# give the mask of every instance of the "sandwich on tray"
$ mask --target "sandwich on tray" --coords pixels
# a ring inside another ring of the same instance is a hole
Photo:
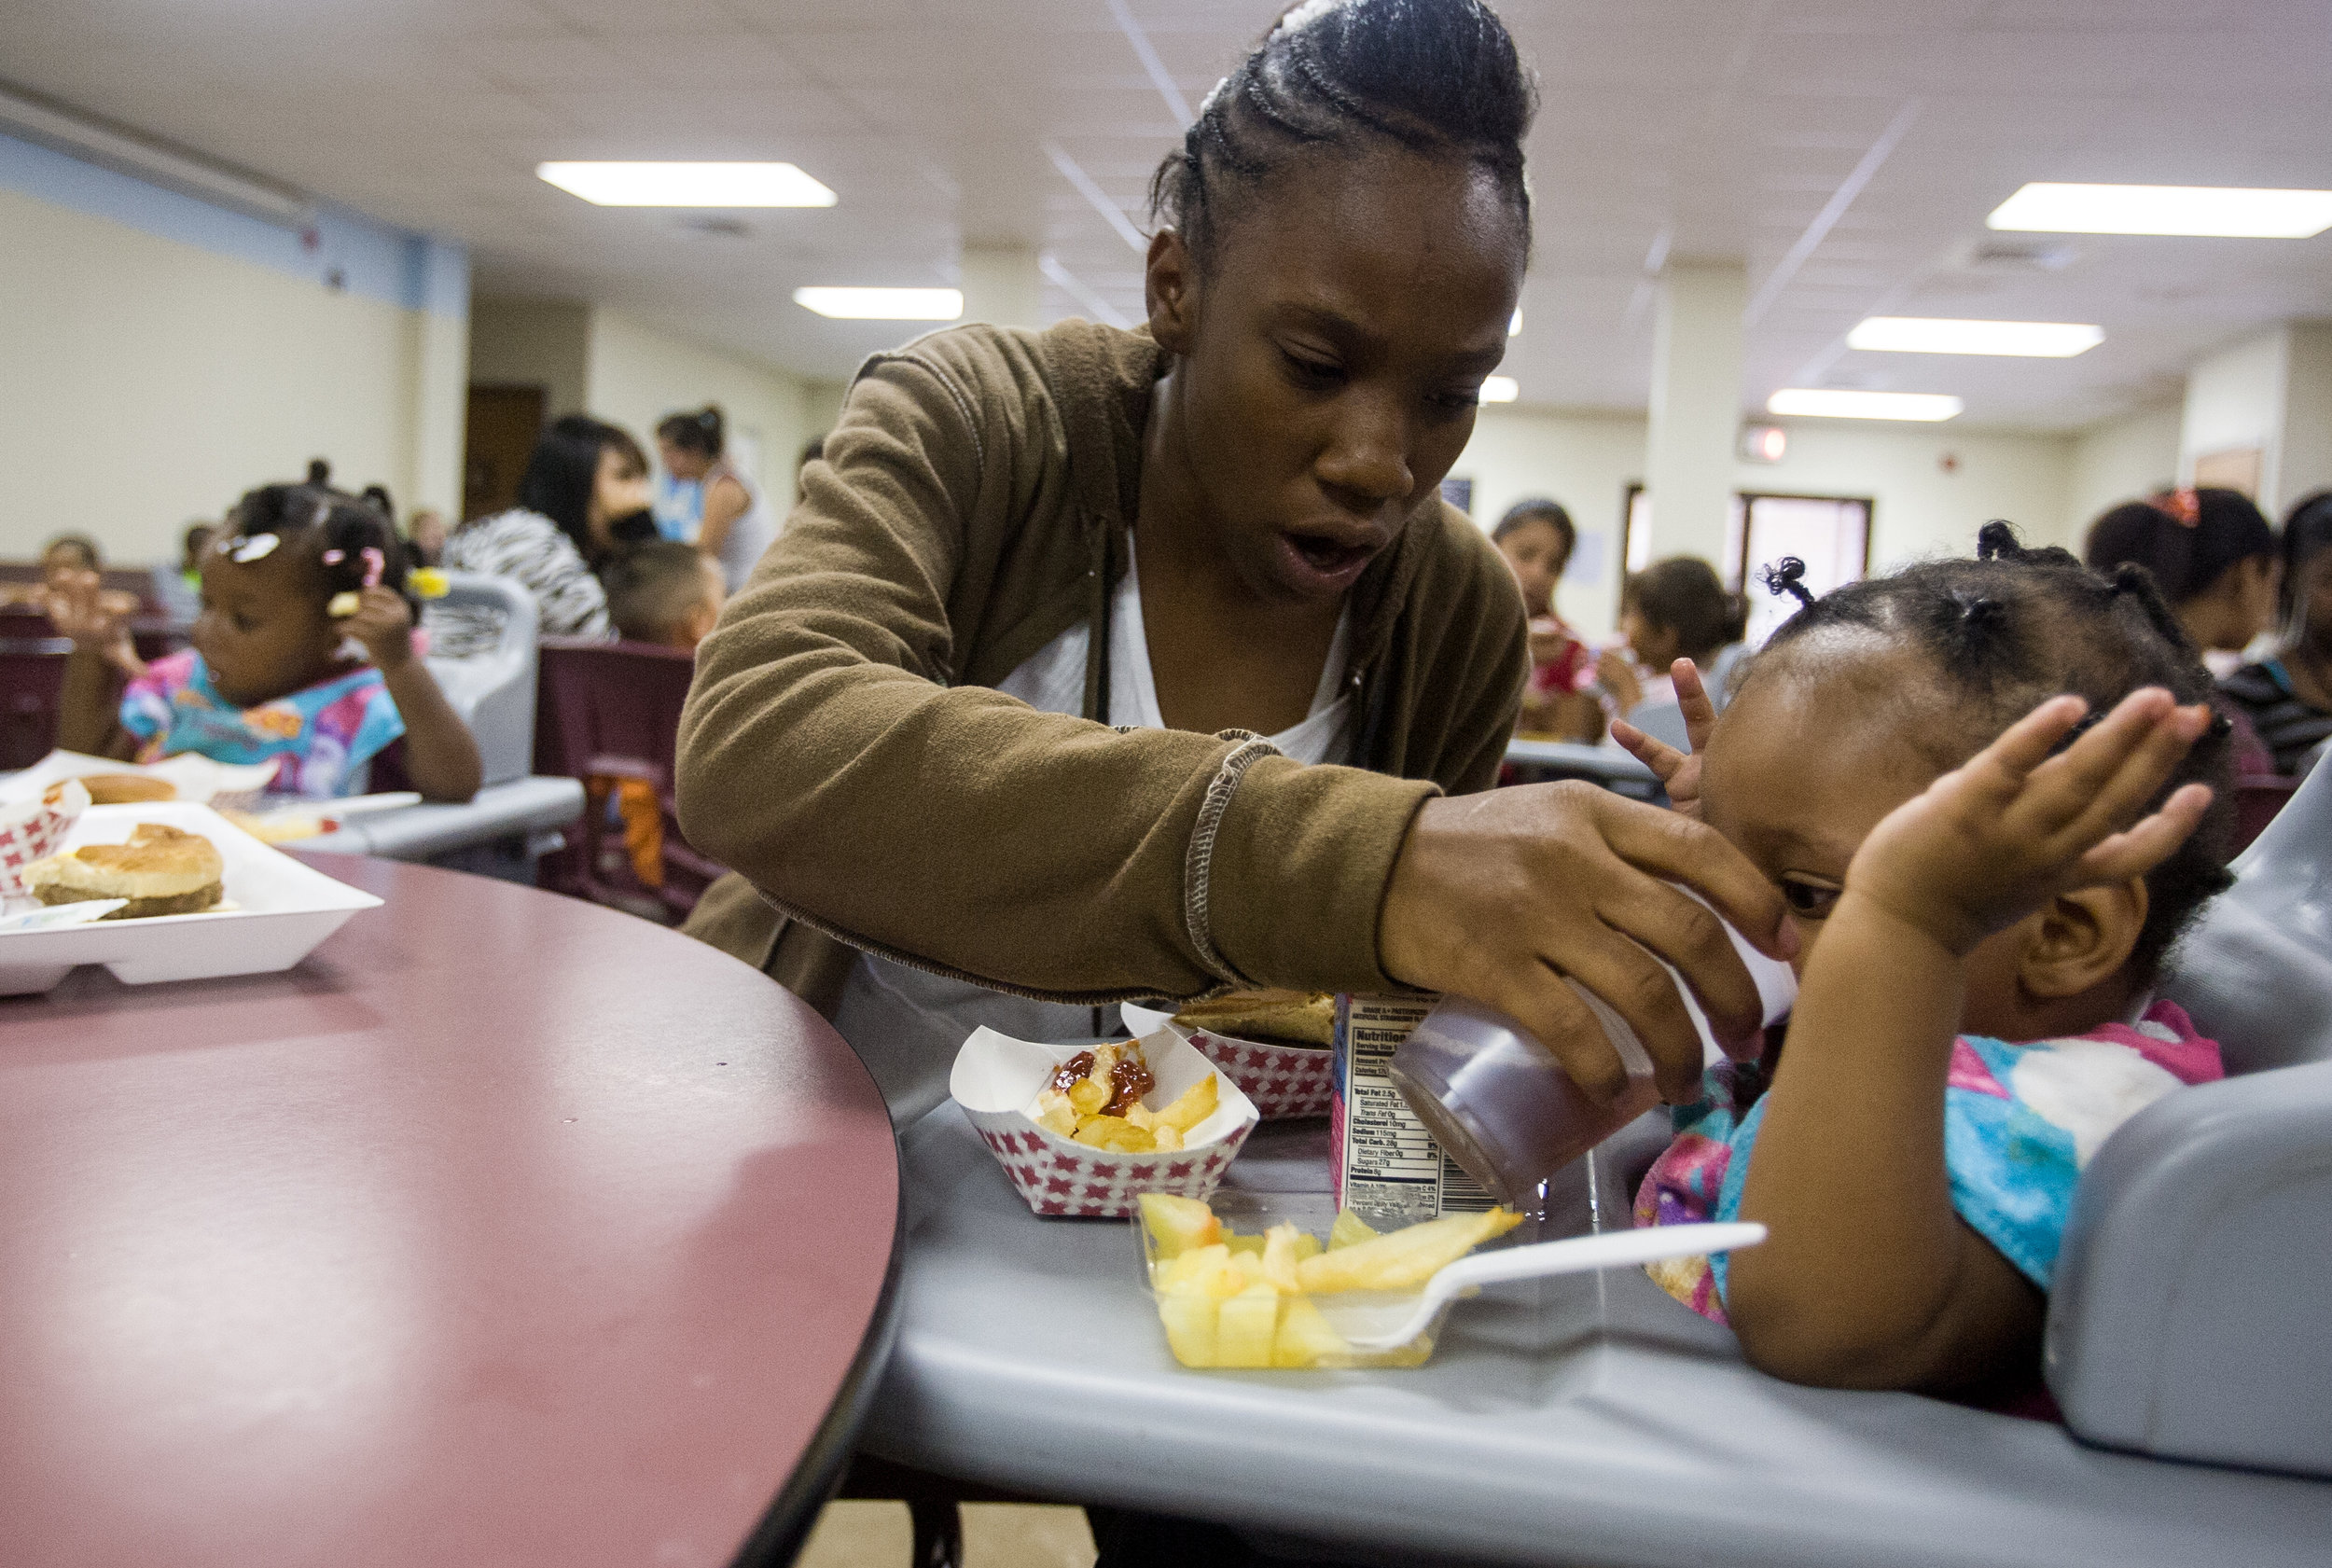
[[[25,890],[48,906],[116,897],[128,901],[123,908],[101,918],[118,920],[200,912],[221,902],[223,865],[218,849],[203,836],[160,824],[139,823],[125,844],[87,844],[76,850],[33,862],[20,872]]]

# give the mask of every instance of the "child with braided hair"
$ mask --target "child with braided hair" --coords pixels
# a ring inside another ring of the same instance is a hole
[[[478,789],[482,767],[474,740],[413,647],[413,604],[407,596],[406,552],[384,508],[329,487],[318,465],[306,484],[268,484],[244,495],[203,556],[200,611],[190,648],[144,665],[131,651],[126,623],[98,600],[93,578],[51,609],[61,631],[74,639],[62,705],[60,743],[71,749],[146,762],[190,750],[227,763],[274,762],[273,792],[326,799],[362,788],[371,759],[399,739],[410,786],[435,800],[466,801]]]
[[[1802,603],[1746,669],[1720,718],[1688,660],[1674,666],[1695,750],[1687,756],[1619,725],[1618,738],[1665,779],[1673,800],[1749,855],[1784,896],[1800,937],[1798,1003],[1758,1062],[1716,1066],[1638,1194],[1638,1224],[1737,1217],[1770,1227],[1764,1248],[1655,1275],[1695,1310],[1733,1325],[1752,1363],[1792,1381],[1832,1386],[1915,1389],[2014,1402],[2036,1394],[2046,1296],[2079,1171],[2116,1126],[2163,1093],[2222,1075],[2217,1047],[2151,991],[2164,955],[2202,903],[2227,886],[2228,744],[2197,650],[2142,569],[2093,573],[2060,548],[2024,549],[2006,522],[1982,529],[1978,559],[1927,562],[1814,598],[1793,560],[1769,572],[1768,586]]]

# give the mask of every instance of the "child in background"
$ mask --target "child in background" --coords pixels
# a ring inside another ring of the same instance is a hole
[[[1768,581],[1803,603],[1755,659],[1719,718],[1687,661],[1673,666],[1697,750],[1688,757],[1622,724],[1617,735],[1663,778],[1677,807],[1700,816],[1770,873],[1800,926],[1800,992],[1784,1038],[1758,1062],[1714,1067],[1637,1196],[1638,1225],[1737,1218],[1769,1225],[1768,1244],[1732,1257],[1662,1266],[1654,1277],[1695,1310],[1733,1325],[1752,1363],[1788,1380],[1829,1386],[1914,1389],[2013,1402],[2037,1395],[2046,1297],[2079,1172],[2115,1127],[2165,1092],[2222,1075],[2218,1051],[2172,1003],[2149,999],[2164,954],[2202,903],[2227,885],[2228,745],[2197,651],[2143,570],[2092,574],[2061,549],[2023,550],[2005,522],[1981,533],[1978,561],[1930,562],[1813,599],[1785,561]]]
[[[1680,556],[1662,559],[1628,576],[1623,586],[1619,627],[1627,648],[1607,650],[1598,661],[1597,677],[1613,701],[1616,717],[1627,717],[1639,709],[1670,705],[1678,699],[1666,673],[1681,658],[1718,675],[1713,689],[1717,707],[1727,700],[1720,656],[1743,637],[1748,615],[1744,598],[1724,588],[1714,569],[1700,558]]]
[[[684,543],[666,541],[639,546],[619,554],[603,571],[609,614],[621,639],[692,651],[715,624],[726,597],[725,580],[717,562]]]
[[[98,596],[95,573],[84,573],[53,598],[52,618],[76,645],[67,664],[59,740],[64,747],[145,762],[190,750],[229,764],[277,760],[271,790],[319,799],[354,792],[373,756],[402,736],[411,785],[432,800],[466,800],[478,788],[481,766],[475,742],[412,647],[413,610],[404,595],[404,552],[386,516],[357,499],[317,484],[274,484],[251,492],[240,502],[202,562],[201,608],[189,649],[141,667],[131,650],[127,621]]]
[[[45,575],[52,579],[66,572],[96,572],[103,568],[102,554],[95,541],[85,534],[66,534],[52,538],[43,548],[39,562]]]
[[[613,559],[604,571],[609,614],[623,640],[692,652],[716,621],[725,599],[725,579],[718,562],[686,543],[664,541],[634,547]],[[606,812],[622,828],[626,856],[642,884],[656,889],[663,884],[664,812],[656,786],[645,778],[594,776],[585,779],[589,810]]]
[[[1575,528],[1566,510],[1553,500],[1531,499],[1509,507],[1491,535],[1513,572],[1530,618],[1529,631],[1533,673],[1517,728],[1517,733],[1593,744],[1603,737],[1604,718],[1601,706],[1588,689],[1594,680],[1593,658],[1587,646],[1553,611],[1553,594],[1575,547]]]

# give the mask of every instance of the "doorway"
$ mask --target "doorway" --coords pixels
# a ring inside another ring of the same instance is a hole
[[[472,384],[468,388],[465,447],[463,521],[507,510],[516,505],[520,481],[545,421],[548,392],[541,384]]]

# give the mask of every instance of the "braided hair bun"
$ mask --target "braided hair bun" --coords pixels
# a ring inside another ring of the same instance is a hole
[[[1522,220],[1527,245],[1530,201],[1523,178],[1523,140],[1537,108],[1536,87],[1498,15],[1479,0],[1307,0],[1284,14],[1236,70],[1209,92],[1180,149],[1162,161],[1150,186],[1153,219],[1177,230],[1204,266],[1219,238],[1222,225],[1295,154],[1312,149],[1357,150],[1373,141],[1466,160],[1492,173]]]

